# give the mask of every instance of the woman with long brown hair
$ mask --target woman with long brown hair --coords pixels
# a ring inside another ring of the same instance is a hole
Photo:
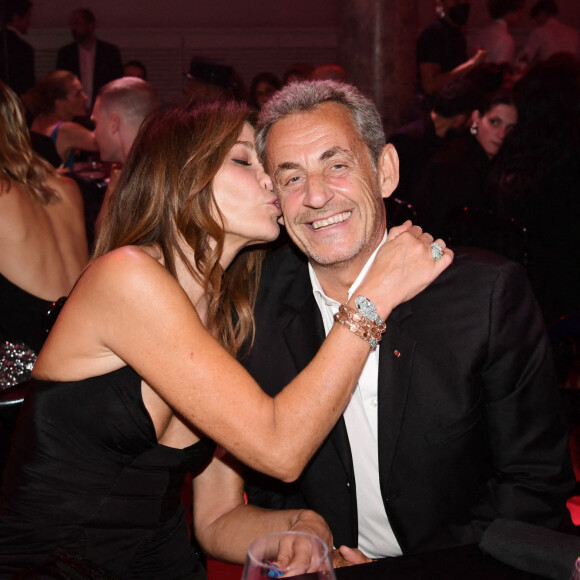
[[[29,374],[25,368],[40,350],[46,334],[43,328],[43,315],[52,302],[70,292],[75,281],[88,261],[88,254],[82,198],[77,186],[72,180],[57,175],[52,168],[32,151],[29,136],[20,102],[11,89],[0,82],[0,339],[4,364],[0,364],[0,386],[9,386],[27,379]]]
[[[242,562],[249,543],[257,534],[290,528],[312,530],[332,541],[320,518],[307,511],[268,512],[243,504],[241,479],[233,457],[282,480],[295,479],[344,409],[367,357],[371,338],[385,329],[377,322],[359,317],[349,325],[337,324],[311,364],[275,399],[268,397],[232,356],[251,335],[260,256],[251,246],[276,239],[280,212],[271,181],[259,163],[254,144],[254,131],[243,105],[218,103],[196,106],[185,104],[146,119],[135,141],[99,237],[94,259],[76,284],[50,334],[33,372],[38,384],[24,403],[0,501],[0,576],[43,563],[54,550],[53,566],[79,565],[121,578],[192,578],[196,567],[178,494],[185,471],[193,471],[195,535],[208,554]],[[420,291],[452,261],[449,253],[436,263],[428,246],[433,238],[408,224],[392,231],[359,291],[375,303],[379,314],[385,317],[395,305]],[[232,453],[219,450],[212,456],[216,444]]]

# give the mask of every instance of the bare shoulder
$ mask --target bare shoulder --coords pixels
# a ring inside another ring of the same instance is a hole
[[[60,198],[66,203],[82,207],[83,205],[83,200],[81,192],[76,182],[71,178],[64,175],[56,174],[52,175],[48,175],[46,183],[51,188],[56,191]]]
[[[91,279],[91,284],[95,282],[97,278],[112,276],[117,277],[120,282],[127,283],[134,281],[142,276],[148,277],[153,275],[155,278],[159,276],[169,275],[163,266],[152,256],[150,252],[143,248],[138,246],[123,246],[105,254],[92,261],[83,276]]]
[[[114,250],[94,260],[87,268],[78,283],[79,288],[93,295],[93,299],[99,302],[105,300],[109,303],[121,308],[126,307],[131,303],[143,301],[142,304],[160,300],[159,295],[164,296],[168,294],[182,294],[183,290],[177,281],[146,249],[136,246],[126,246]]]
[[[142,248],[134,246],[127,246],[112,251],[92,261],[82,274],[70,295],[51,332],[35,368],[36,376],[61,380],[83,377],[88,373],[101,374],[119,367],[122,361],[136,368],[143,364],[143,353],[152,337],[161,338],[167,330],[169,309],[175,310],[182,320],[190,316],[194,310],[178,283],[163,266]],[[66,367],[61,366],[63,359],[67,361]]]

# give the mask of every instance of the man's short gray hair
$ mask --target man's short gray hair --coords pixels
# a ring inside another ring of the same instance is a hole
[[[362,94],[357,88],[351,85],[328,80],[321,81],[307,81],[289,84],[278,92],[264,105],[259,116],[256,139],[256,146],[259,159],[267,170],[265,153],[267,137],[272,126],[288,115],[313,111],[322,104],[330,102],[342,105],[349,110],[355,127],[359,135],[368,148],[372,163],[375,167],[385,143],[385,135],[381,118],[373,102]]]

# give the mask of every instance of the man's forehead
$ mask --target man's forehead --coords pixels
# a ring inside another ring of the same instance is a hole
[[[358,136],[349,110],[341,104],[330,102],[324,103],[311,111],[300,111],[287,115],[272,125],[266,143],[266,151],[269,155],[273,150],[289,147],[296,145],[324,142],[332,147],[339,146],[345,147],[346,143],[351,143],[353,138]]]
[[[310,110],[306,111],[297,111],[284,116],[278,121],[272,125],[271,131],[280,126],[288,128],[296,128],[300,126],[313,123],[321,126],[339,124],[344,124],[347,126],[352,126],[352,117],[349,109],[340,103],[332,102],[325,102]]]

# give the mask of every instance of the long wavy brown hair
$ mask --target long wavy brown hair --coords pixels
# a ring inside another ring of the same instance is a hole
[[[58,196],[56,192],[46,185],[47,176],[54,174],[52,168],[32,151],[29,133],[20,101],[14,92],[0,81],[0,181],[4,189],[8,191],[13,183],[20,184],[29,194],[35,202],[46,205],[57,200]]]
[[[204,104],[186,103],[148,117],[141,127],[121,175],[118,187],[111,200],[94,253],[95,258],[113,249],[128,245],[155,245],[161,250],[165,268],[176,278],[176,259],[180,260],[203,287],[209,298],[207,327],[231,354],[235,354],[246,339],[253,337],[254,325],[253,315],[263,251],[258,249],[243,250],[225,272],[219,262],[224,244],[224,220],[213,195],[213,180],[239,136],[245,122],[253,123],[246,105],[232,102]],[[184,239],[193,250],[195,265],[190,263],[178,243]]]

